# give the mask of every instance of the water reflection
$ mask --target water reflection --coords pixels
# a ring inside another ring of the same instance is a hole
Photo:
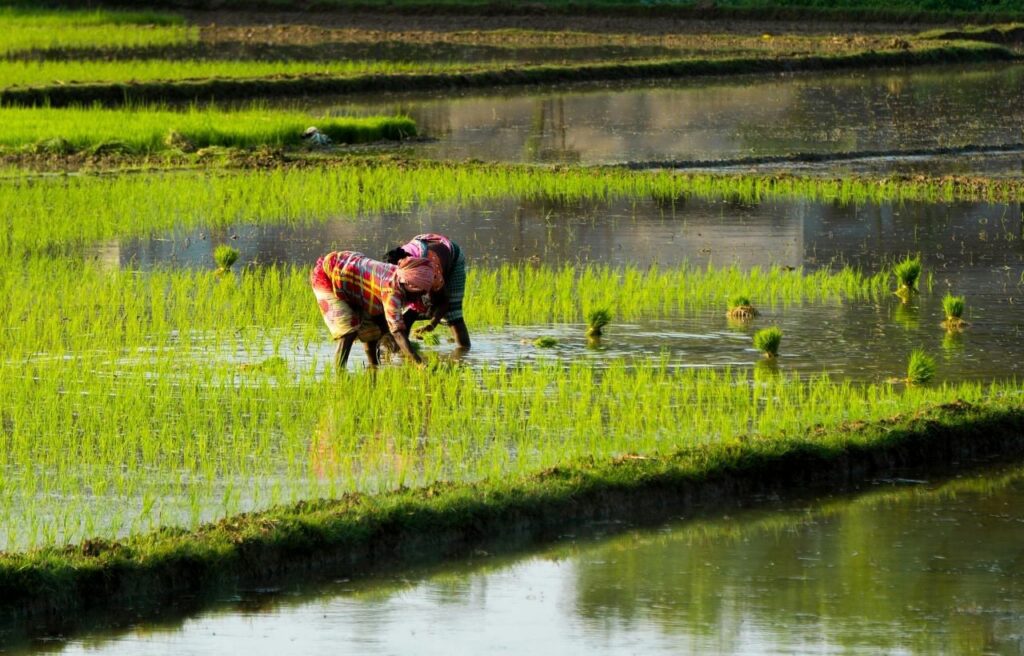
[[[177,624],[69,642],[60,653],[164,652],[219,653],[228,649],[257,654],[294,650],[306,653],[395,653],[448,654],[455,644],[467,654],[484,652],[594,654],[653,653],[1018,653],[1024,644],[1024,571],[1019,546],[1024,536],[1024,470],[1016,469],[935,485],[923,483],[878,484],[866,495],[812,502],[776,501],[757,511],[733,511],[718,518],[676,522],[655,530],[631,530],[612,538],[580,537],[521,559],[480,554],[466,562],[430,572],[359,582],[339,581],[311,591],[288,594],[251,594],[242,602]]]
[[[340,114],[405,113],[415,118],[423,133],[438,141],[414,146],[413,152],[433,158],[528,162],[577,161],[587,164],[659,160],[719,160],[752,156],[874,150],[892,150],[1020,143],[1024,109],[1018,101],[1024,89],[1024,67],[1017,65],[953,66],[906,70],[872,70],[834,73],[669,80],[628,85],[594,85],[572,89],[507,89],[496,92],[426,97],[421,94],[358,100],[319,101],[312,109]],[[1011,172],[1021,170],[1020,154],[1005,164]],[[912,170],[928,170],[928,164],[911,162],[904,164]],[[892,164],[882,160],[872,166],[887,171]]]

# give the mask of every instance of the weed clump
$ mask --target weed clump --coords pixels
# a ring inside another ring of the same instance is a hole
[[[606,308],[600,308],[590,311],[587,315],[588,326],[586,334],[588,338],[595,339],[600,338],[603,334],[603,328],[609,324],[612,316],[610,311]]]
[[[920,258],[921,257],[917,256],[912,258],[908,257],[895,265],[893,272],[897,279],[898,286],[895,292],[904,302],[908,301],[911,295],[917,292],[917,282],[920,276],[922,269]]]
[[[920,349],[916,349],[911,354],[908,363],[906,382],[911,385],[924,384],[931,380],[934,376],[936,369],[936,364],[933,358]]]
[[[731,319],[744,320],[750,319],[758,315],[758,311],[753,306],[749,297],[742,294],[737,294],[730,297],[728,301],[728,306],[727,317]]]
[[[773,326],[758,331],[753,338],[754,346],[768,358],[773,358],[777,357],[782,337],[782,332],[780,328]]]
[[[238,250],[226,244],[223,244],[216,247],[214,251],[214,259],[218,266],[218,271],[222,273],[229,272],[233,264],[237,261],[239,254]]]
[[[965,299],[961,296],[957,296],[947,293],[943,300],[943,307],[946,318],[942,325],[949,331],[953,331],[961,329],[968,324],[962,318],[965,307]]]

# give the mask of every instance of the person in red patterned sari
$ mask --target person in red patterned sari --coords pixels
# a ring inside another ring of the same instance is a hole
[[[409,327],[403,317],[403,307],[414,303],[426,292],[433,288],[440,273],[435,265],[425,258],[407,257],[395,265],[374,260],[360,253],[352,251],[336,251],[321,257],[311,271],[310,282],[321,313],[333,339],[339,341],[334,357],[336,366],[341,370],[346,366],[350,350],[356,338],[364,342],[370,366],[375,368],[379,363],[377,346],[385,328],[390,333],[399,349],[406,358],[420,364],[422,359],[409,347],[408,337]]]

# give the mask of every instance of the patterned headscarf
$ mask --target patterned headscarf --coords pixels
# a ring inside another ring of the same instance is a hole
[[[441,274],[437,266],[427,258],[408,257],[401,260],[398,264],[397,276],[400,283],[405,286],[424,292],[434,289],[436,279],[440,278]]]

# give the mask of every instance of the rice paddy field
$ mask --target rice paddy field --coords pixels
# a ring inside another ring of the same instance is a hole
[[[541,90],[274,101],[0,107],[0,403],[0,572],[18,576],[24,562],[54,562],[101,546],[197,534],[214,522],[326,500],[375,498],[447,485],[501,485],[580,463],[667,460],[679,453],[768,452],[802,441],[838,451],[851,430],[893,424],[953,406],[1016,416],[1024,405],[1020,340],[1024,324],[1024,220],[1019,110],[1003,101],[1020,91],[1018,63],[987,67],[682,82],[646,81],[619,89]],[[443,30],[427,17],[413,26],[394,16],[373,29],[351,17],[326,18],[318,25],[290,14],[278,26],[255,16],[137,12],[33,10],[19,7],[0,10],[0,86],[309,75],[396,75],[659,57],[788,56],[928,47],[913,32],[868,31],[849,36],[740,27],[728,39],[621,24],[568,31],[535,22]],[[416,340],[423,368],[391,358],[372,371],[360,353],[339,373],[308,279],[314,261],[331,250],[355,249],[376,257],[422,232],[442,232],[461,245],[469,259],[464,313],[473,348],[457,349],[442,326],[432,342]],[[902,171],[893,176],[806,156],[864,151]],[[899,150],[923,148],[959,176],[936,176]],[[332,139],[330,145],[310,146],[300,136],[312,124]],[[741,159],[797,154],[796,166]],[[961,90],[993,87],[985,99]],[[238,261],[217,264],[227,246]],[[103,156],[80,170],[82,154]],[[236,158],[206,159],[211,149]],[[139,159],[174,152],[176,160]]]

